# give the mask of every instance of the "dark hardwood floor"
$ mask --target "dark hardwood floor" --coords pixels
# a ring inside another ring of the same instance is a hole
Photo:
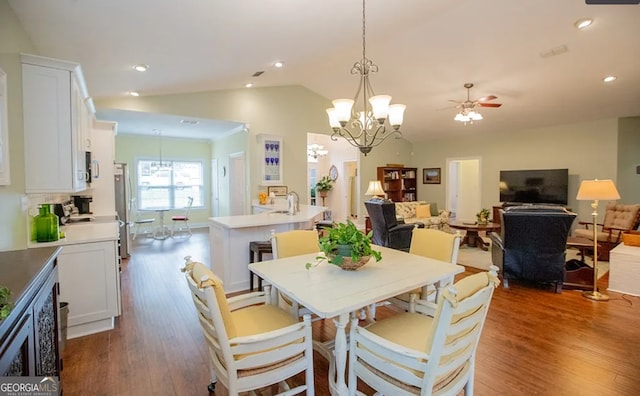
[[[496,290],[479,345],[476,362],[475,395],[636,395],[640,394],[640,298],[612,293],[610,302],[593,302],[582,297],[579,291],[566,290],[557,295],[548,289],[511,282],[508,290],[500,287]],[[205,345],[182,273],[183,257],[190,254],[195,260],[208,262],[210,257],[207,230],[197,230],[191,238],[160,241],[142,238],[135,241],[132,257],[124,262],[121,275],[123,314],[117,320],[115,330],[69,340],[65,349],[62,382],[65,395],[206,395],[208,379]],[[316,395],[327,395],[327,363],[322,357],[315,357]],[[314,337],[325,339],[333,338],[334,328],[329,320],[314,322]],[[378,317],[393,315],[392,311],[383,307],[378,310]],[[606,289],[608,278],[606,274],[600,281],[600,288]],[[478,271],[471,269],[462,276]]]

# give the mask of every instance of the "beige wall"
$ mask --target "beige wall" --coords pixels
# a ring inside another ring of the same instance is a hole
[[[640,165],[640,117],[619,118],[618,162],[618,171],[617,184],[621,198],[620,202],[627,203],[636,203],[640,202],[640,174],[636,174],[636,167]]]
[[[447,173],[445,166],[447,158],[481,157],[481,204],[483,208],[489,208],[499,203],[499,170],[524,169],[569,168],[569,199],[568,206],[579,214],[581,218],[588,218],[591,210],[588,202],[577,202],[575,198],[581,179],[618,179],[618,119],[609,119],[592,122],[566,125],[512,132],[508,134],[485,137],[471,137],[432,141],[427,143],[414,145],[415,166],[420,168],[429,167],[442,167],[442,185],[418,185],[418,194],[420,199],[438,202],[438,207],[444,207],[445,200]],[[638,203],[640,196],[636,196],[634,200]],[[636,153],[640,146],[636,145]]]
[[[7,186],[0,186],[0,240],[0,251],[25,249],[27,242],[26,211],[22,209],[21,199],[24,195],[24,159],[22,103],[21,68],[19,52],[35,53],[33,46],[6,0],[0,0],[0,66],[7,75],[7,82],[9,145],[11,184]]]
[[[190,215],[190,224],[205,224],[210,212],[209,198],[210,194],[210,145],[209,141],[178,139],[162,137],[162,157],[166,160],[176,159],[201,161],[203,163],[205,184],[204,189],[204,208],[194,207]],[[160,142],[159,137],[150,137],[135,135],[128,135],[120,133],[116,136],[116,162],[128,163],[132,186],[131,197],[136,197],[135,189],[137,184],[135,168],[137,159],[159,158]],[[171,211],[164,216],[168,219],[172,215],[179,214],[182,210]]]

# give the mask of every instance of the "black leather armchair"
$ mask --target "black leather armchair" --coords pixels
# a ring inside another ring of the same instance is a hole
[[[364,202],[369,215],[373,231],[372,242],[377,245],[405,251],[409,250],[413,230],[416,226],[413,224],[400,224],[396,218],[395,207],[395,203],[384,200],[372,200]]]
[[[492,262],[501,269],[504,287],[508,287],[508,279],[520,279],[532,281],[555,283],[556,292],[561,292],[564,275],[566,243],[573,223],[577,215],[559,206],[531,205],[509,207],[500,211],[502,225],[500,234],[494,232],[490,235],[492,242]]]

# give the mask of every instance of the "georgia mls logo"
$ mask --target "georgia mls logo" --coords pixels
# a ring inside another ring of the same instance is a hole
[[[59,382],[57,378],[49,376],[50,377],[0,377],[0,396],[57,396],[59,389]]]

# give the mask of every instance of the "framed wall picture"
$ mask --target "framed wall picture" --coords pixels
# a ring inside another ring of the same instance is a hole
[[[423,168],[423,184],[441,184],[441,168]]]
[[[286,186],[267,186],[267,191],[269,195],[273,192],[275,196],[286,196],[288,193],[288,187]]]
[[[257,136],[258,140],[258,151],[260,155],[261,180],[259,184],[263,186],[277,186],[283,184],[283,139],[281,136],[261,134]]]

